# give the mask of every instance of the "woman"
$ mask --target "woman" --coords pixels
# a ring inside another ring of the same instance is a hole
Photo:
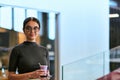
[[[46,76],[47,75],[48,77],[49,73],[49,66],[48,51],[45,47],[41,46],[36,43],[36,39],[39,34],[40,28],[40,24],[39,20],[34,17],[29,17],[25,19],[23,23],[23,31],[26,37],[26,42],[25,40],[22,44],[15,46],[12,50],[12,51],[10,55],[9,64],[9,69],[8,67],[9,74],[8,76],[9,80],[25,80],[39,78],[42,76]],[[44,71],[40,69],[40,65],[48,65],[48,69],[47,73]],[[18,73],[17,75],[16,73],[16,69]]]

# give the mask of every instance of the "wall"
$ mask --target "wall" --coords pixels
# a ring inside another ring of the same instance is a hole
[[[34,0],[34,3],[33,0],[24,0],[26,1],[18,0],[0,0],[0,3],[5,4],[15,5],[20,6],[33,8],[37,8],[43,11],[53,11],[60,12],[60,19],[59,36],[59,40],[60,62],[60,66],[77,60],[95,54],[109,50],[109,20],[108,16],[109,10],[108,0],[90,0],[92,1],[84,0],[62,0],[40,0]],[[108,69],[108,66],[107,67]]]

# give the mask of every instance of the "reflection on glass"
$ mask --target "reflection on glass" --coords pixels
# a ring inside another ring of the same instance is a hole
[[[50,14],[49,12],[49,19],[48,23],[49,27],[48,26],[49,31],[48,29],[49,33],[48,31],[49,35],[48,34],[49,38],[49,39],[54,40],[55,38],[55,13],[51,12]]]
[[[96,80],[102,76],[106,75],[107,73],[108,75],[109,69],[108,65],[109,63],[109,57],[108,59],[109,55],[109,51],[105,51],[105,52],[95,54],[95,55],[84,58],[73,62],[68,64],[63,65],[62,70],[63,68],[63,80]],[[109,79],[105,79],[103,80],[107,80]],[[109,80],[111,80],[110,78]],[[71,75],[73,76],[70,76]]]
[[[0,7],[0,27],[2,27],[8,29],[12,29],[12,8],[10,7]]]
[[[25,18],[25,9],[21,8],[14,8],[14,30],[19,32],[23,32],[22,27],[24,26],[22,25]]]

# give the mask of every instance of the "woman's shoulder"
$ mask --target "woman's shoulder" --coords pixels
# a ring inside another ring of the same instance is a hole
[[[23,47],[23,43],[19,44],[18,44],[13,47],[14,50],[17,50]]]
[[[47,48],[41,45],[38,45],[40,49],[47,50]]]
[[[19,54],[20,50],[21,52],[22,47],[20,47],[24,44],[17,44],[19,45],[15,45],[11,50],[11,54]]]
[[[37,45],[39,46],[39,48],[45,49],[47,48],[41,45]]]

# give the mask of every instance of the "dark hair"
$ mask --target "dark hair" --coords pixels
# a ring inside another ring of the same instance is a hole
[[[40,23],[38,19],[34,17],[29,17],[25,19],[23,23],[23,31],[25,29],[25,25],[30,21],[32,21],[36,22],[39,26],[40,29]]]

